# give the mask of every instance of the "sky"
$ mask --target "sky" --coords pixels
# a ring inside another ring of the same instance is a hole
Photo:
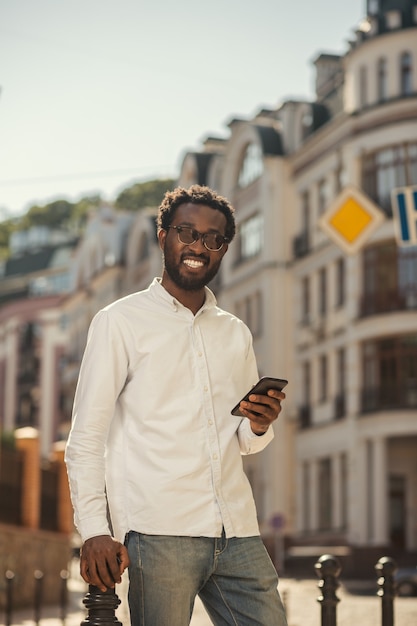
[[[228,137],[228,121],[235,117],[249,119],[262,108],[273,108],[290,98],[310,99],[314,97],[314,60],[320,52],[345,53],[356,28],[366,14],[366,0],[319,0],[298,2],[294,0],[151,0],[0,0],[0,220],[23,214],[34,204],[42,205],[59,198],[76,201],[82,197],[99,194],[109,203],[125,188],[135,183],[156,178],[177,177],[186,151],[199,149],[207,136]]]

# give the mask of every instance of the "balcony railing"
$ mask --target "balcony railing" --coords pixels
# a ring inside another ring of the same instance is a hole
[[[417,380],[409,384],[401,384],[393,386],[386,385],[382,385],[378,387],[370,387],[362,389],[361,398],[361,408],[363,413],[375,412],[377,411],[401,409],[412,409],[417,408]]]
[[[417,310],[417,288],[400,293],[396,290],[381,292],[364,294],[361,299],[360,312],[361,316],[364,317],[382,313],[394,312],[395,311]]]
[[[305,429],[311,426],[311,409],[309,405],[304,405],[299,408],[299,422],[301,429]]]
[[[346,397],[344,392],[340,392],[342,393],[337,394],[334,401],[334,416],[336,420],[341,419],[345,416],[346,412]]]
[[[293,254],[295,258],[300,258],[306,255],[310,252],[310,247],[309,236],[308,232],[304,232],[293,238]]]

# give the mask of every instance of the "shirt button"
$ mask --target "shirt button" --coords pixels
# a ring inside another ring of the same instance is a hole
[[[209,421],[208,419],[208,424],[211,426],[213,423],[214,422],[210,419]]]
[[[198,356],[201,357],[202,356],[202,352],[198,352]]]
[[[204,391],[207,392],[208,391],[208,387],[206,386],[204,386]]]
[[[218,455],[216,454],[217,453],[213,454],[213,459],[216,460],[218,459]]]

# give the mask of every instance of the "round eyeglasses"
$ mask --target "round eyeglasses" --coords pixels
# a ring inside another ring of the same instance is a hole
[[[176,230],[179,242],[186,245],[191,245],[195,243],[200,239],[207,250],[212,251],[219,251],[228,240],[220,234],[216,233],[201,233],[192,227],[186,226],[169,226],[168,229],[170,228]]]

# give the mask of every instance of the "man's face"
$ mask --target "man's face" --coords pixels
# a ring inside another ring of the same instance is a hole
[[[217,273],[227,248],[227,243],[218,251],[211,251],[206,248],[200,238],[194,244],[184,244],[179,241],[177,231],[170,227],[167,231],[161,230],[158,235],[160,246],[164,254],[164,265],[168,280],[176,287],[186,291],[199,291],[212,280]],[[190,227],[203,234],[212,233],[224,235],[226,227],[226,218],[220,211],[205,205],[198,205],[190,203],[179,205],[175,212],[170,226],[183,226]]]

